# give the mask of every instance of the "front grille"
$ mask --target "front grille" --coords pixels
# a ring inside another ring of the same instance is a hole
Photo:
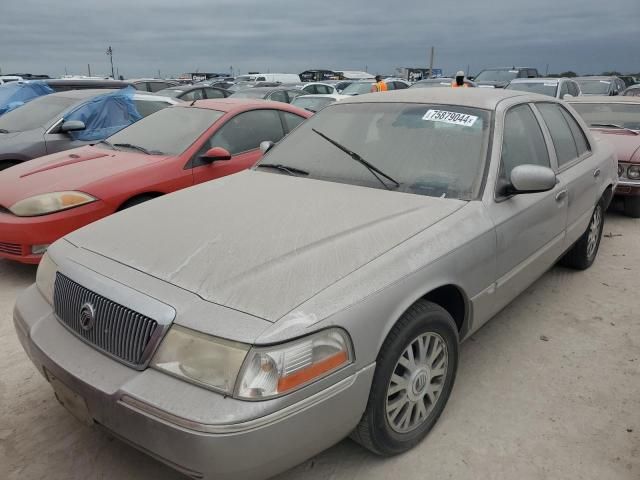
[[[132,366],[141,366],[144,362],[143,354],[153,334],[158,326],[156,321],[110,300],[80,285],[62,274],[57,273],[54,292],[54,306],[56,314],[62,323],[87,342],[108,354]],[[90,309],[87,305],[92,306],[94,322],[87,321],[87,313]]]
[[[2,253],[14,255],[22,255],[22,247],[20,244],[8,243],[0,242],[0,253]]]

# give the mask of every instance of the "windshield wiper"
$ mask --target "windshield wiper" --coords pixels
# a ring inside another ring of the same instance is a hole
[[[384,187],[390,190],[389,186],[377,175],[380,175],[395,184],[396,188],[400,186],[400,183],[388,175],[383,172],[375,166],[364,159],[360,155],[337,142],[314,128],[311,128],[314,132],[341,150],[353,159],[366,167]]]
[[[621,125],[610,123],[593,123],[589,126],[594,127],[615,128],[624,130],[634,134],[635,135],[639,135],[640,133],[631,129],[628,128]]]
[[[279,170],[294,176],[303,175],[309,175],[309,172],[295,167],[292,167],[281,164],[263,163],[256,165],[256,168],[271,168]]]
[[[102,140],[97,143],[99,144],[103,144],[114,150],[117,150],[114,145],[109,142],[106,140]]]
[[[154,151],[150,151],[143,147],[136,145],[128,143],[117,143],[112,145],[115,147],[122,147],[137,150],[147,155],[162,155],[163,153],[164,152]]]

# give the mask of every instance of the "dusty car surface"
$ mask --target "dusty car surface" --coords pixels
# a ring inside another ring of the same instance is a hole
[[[18,298],[13,319],[24,349],[70,411],[89,424],[97,424],[186,474],[211,478],[266,478],[300,462],[349,435],[376,454],[396,455],[418,444],[436,423],[452,391],[458,362],[458,345],[559,260],[580,270],[589,267],[597,256],[604,214],[618,179],[613,149],[596,141],[574,111],[555,99],[501,90],[433,88],[363,96],[334,103],[300,125],[252,169],[167,196],[110,217],[71,234],[52,246],[38,269],[37,282]]]
[[[615,148],[618,160],[619,183],[615,191],[615,196],[622,200],[625,214],[631,217],[640,218],[640,97],[624,96],[592,96],[570,100],[572,106],[583,118],[590,127],[596,136],[610,142]]]
[[[261,158],[260,143],[264,141],[277,142],[292,129],[309,116],[309,112],[281,103],[256,100],[203,100],[192,105],[184,104],[156,112],[100,142],[60,153],[44,156],[0,172],[0,257],[24,263],[38,263],[49,244],[80,227],[119,211],[187,187],[218,178],[252,167]]]

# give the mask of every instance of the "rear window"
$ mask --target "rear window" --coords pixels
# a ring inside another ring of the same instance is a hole
[[[158,101],[142,100],[134,100],[136,108],[142,117],[146,117],[154,113],[171,105],[167,102]]]
[[[515,82],[510,84],[505,88],[509,90],[514,90],[527,92],[532,93],[536,93],[545,95],[555,97],[556,95],[558,84],[557,82]]]

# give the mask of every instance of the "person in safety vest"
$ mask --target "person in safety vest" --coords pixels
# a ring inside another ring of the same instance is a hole
[[[463,71],[458,71],[456,74],[455,78],[451,85],[452,88],[461,88],[459,87],[466,88],[470,86],[465,82],[465,75]]]
[[[375,83],[372,85],[371,92],[379,92],[386,91],[389,89],[384,81],[382,81],[382,77],[380,75],[376,75],[375,78]]]

